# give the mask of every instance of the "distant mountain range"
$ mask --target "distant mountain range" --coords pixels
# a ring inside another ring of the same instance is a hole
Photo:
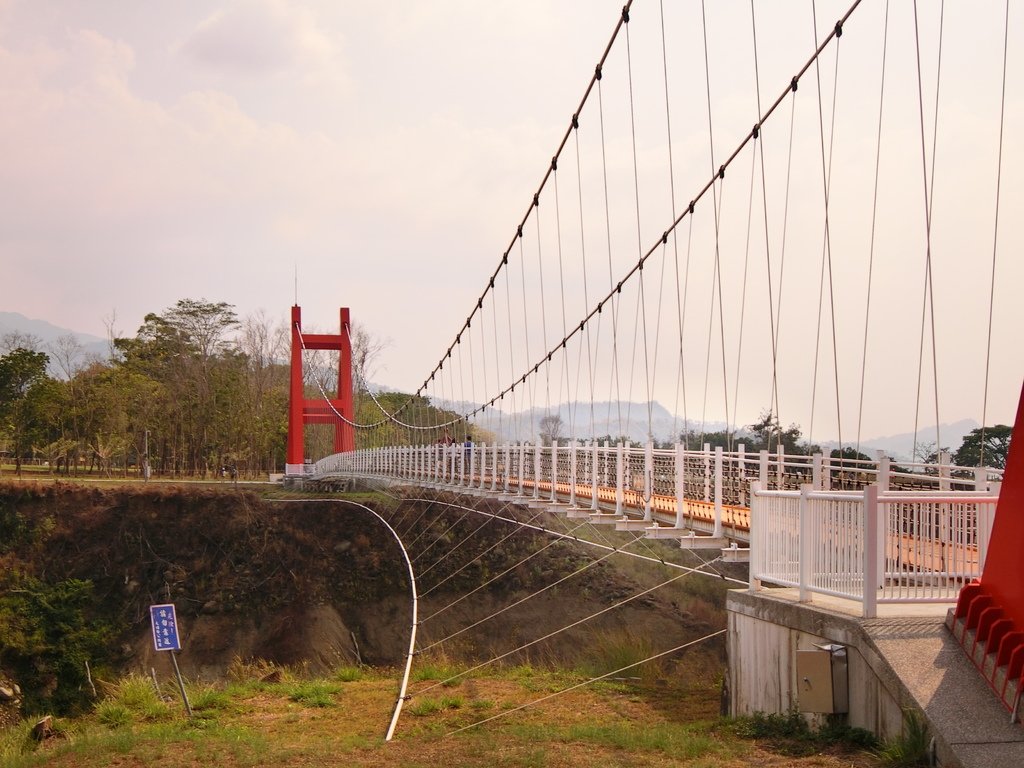
[[[86,357],[108,358],[109,348],[107,340],[90,334],[82,333],[56,326],[44,320],[32,319],[18,313],[0,311],[0,338],[8,334],[14,333],[33,337],[41,342],[41,351],[49,352],[59,338],[70,335],[76,338]],[[50,370],[52,376],[60,375],[60,371]]]
[[[618,436],[621,412],[622,431],[632,442],[643,443],[647,438],[647,404],[639,402],[595,402],[593,408],[594,417],[592,430],[590,404],[579,403],[575,414],[576,432],[581,435]],[[480,427],[495,434],[500,441],[521,439],[529,440],[539,433],[541,420],[550,413],[547,409],[536,408],[516,413],[509,413],[488,407],[474,420]],[[651,431],[655,440],[663,442],[673,440],[686,428],[698,432],[702,431],[701,423],[675,416],[658,402],[651,405]],[[890,457],[905,461],[913,460],[915,442],[913,432],[861,440],[859,450],[869,456],[882,449]],[[955,452],[967,434],[980,426],[975,420],[966,419],[940,425],[942,444]],[[550,410],[562,418],[562,436],[569,434],[573,416],[571,403],[564,403]],[[933,425],[919,429],[916,444],[918,448],[934,444],[936,431]],[[477,405],[465,402],[437,401],[435,405],[461,413],[475,410]],[[726,429],[725,422],[708,422],[703,425],[703,432],[714,432]],[[816,441],[826,452],[840,447],[837,441]],[[851,442],[844,442],[843,447],[850,448]]]

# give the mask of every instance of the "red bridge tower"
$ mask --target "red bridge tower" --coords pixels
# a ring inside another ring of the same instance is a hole
[[[340,334],[302,334],[301,329],[301,308],[296,305],[291,308],[291,354],[289,415],[286,457],[286,475],[300,475],[304,473],[304,424],[309,423],[334,424],[334,452],[346,452],[355,450],[354,430],[351,424],[354,416],[353,405],[349,308],[340,308]],[[303,385],[303,361],[302,354],[304,350],[335,350],[339,352],[338,384],[336,399],[305,400]]]

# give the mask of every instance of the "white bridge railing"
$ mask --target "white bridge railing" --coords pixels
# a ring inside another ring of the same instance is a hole
[[[949,464],[894,463],[883,455],[873,461],[777,453],[716,449],[686,450],[680,444],[670,449],[576,442],[549,446],[528,443],[402,446],[374,448],[330,456],[315,463],[312,477],[363,476],[545,502],[649,523],[651,536],[711,534],[708,543],[726,538],[750,544],[752,589],[765,582],[798,588],[801,601],[816,593],[861,601],[865,617],[875,615],[879,602],[953,602],[961,586],[981,573],[998,493],[1000,471],[985,468],[965,469]]]
[[[880,492],[875,484],[861,491],[825,492],[805,486],[799,491],[761,491],[756,485],[752,488],[750,588],[757,589],[762,581],[798,588],[800,601],[808,601],[812,592],[860,601],[864,617],[875,617],[879,603],[954,602],[961,588],[972,579],[981,575],[999,495],[991,493],[938,491],[928,492]]]

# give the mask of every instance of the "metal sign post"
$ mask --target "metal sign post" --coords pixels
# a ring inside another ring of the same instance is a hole
[[[186,712],[189,717],[193,715],[176,658],[176,652],[181,649],[176,617],[175,606],[171,604],[151,605],[150,610],[155,651],[170,651],[171,657],[179,688],[185,706]]]

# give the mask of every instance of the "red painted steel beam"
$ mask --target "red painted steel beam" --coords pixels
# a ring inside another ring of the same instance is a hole
[[[301,307],[293,306],[291,312],[291,357],[286,465],[302,465],[304,461],[304,425],[308,423],[335,424],[334,452],[354,451],[354,429],[350,423],[354,417],[351,364],[350,315],[348,308],[340,308],[340,334],[301,334]],[[303,365],[302,352],[306,350],[331,350],[339,352],[338,386],[338,397],[329,401],[305,399],[303,388]]]
[[[1014,703],[1009,695],[1011,684],[1024,685],[1024,553],[1024,387],[1019,404],[986,558],[981,578],[961,590],[955,611],[947,622],[959,642],[1006,707],[1013,710]]]
[[[1024,536],[1024,388],[1020,400],[985,564],[981,580],[982,587],[987,594],[991,595],[1018,628],[1024,630]]]

